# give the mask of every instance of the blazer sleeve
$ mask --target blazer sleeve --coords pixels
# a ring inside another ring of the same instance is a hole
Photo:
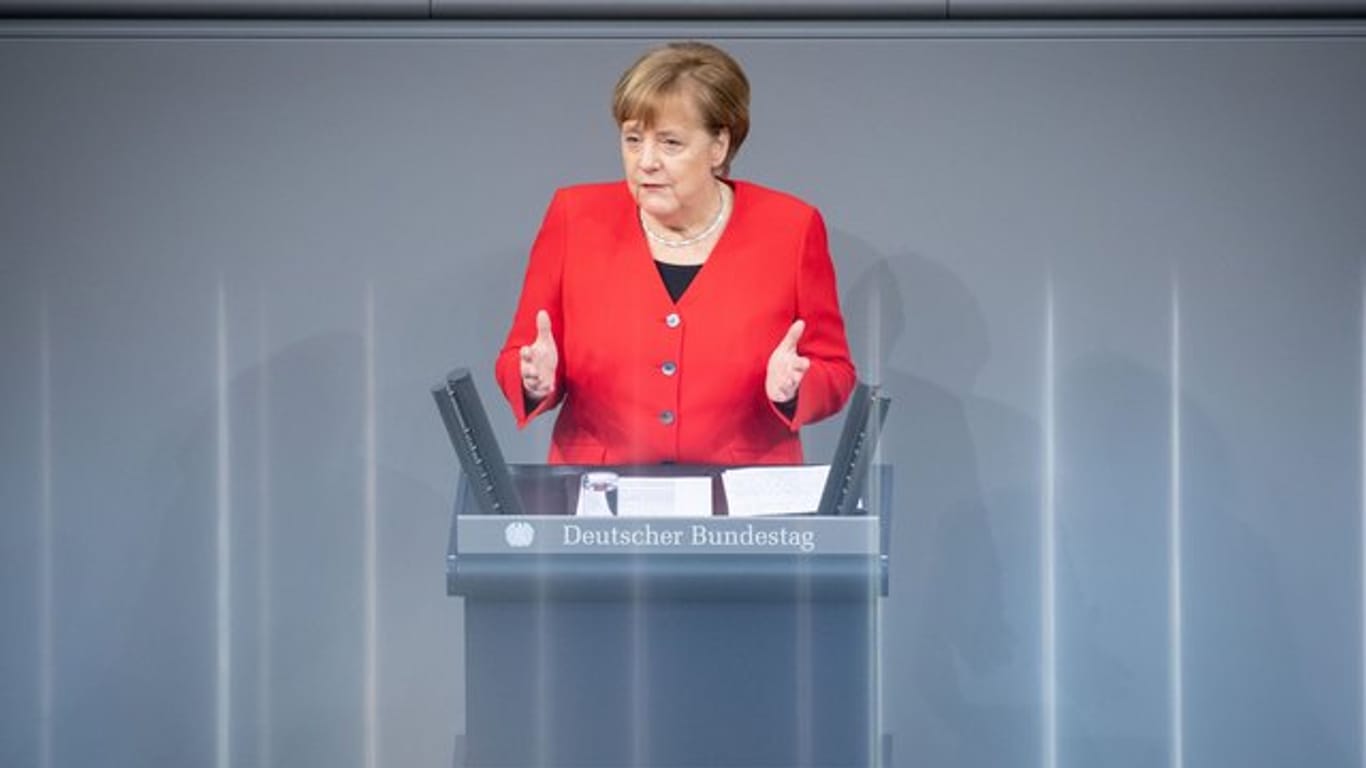
[[[773,411],[793,432],[808,424],[821,420],[839,411],[852,391],[856,376],[848,345],[843,317],[840,309],[834,267],[829,251],[827,233],[820,212],[812,208],[800,254],[797,275],[797,319],[805,320],[806,326],[798,345],[798,353],[810,359],[810,366],[799,387],[796,406],[790,417],[775,404],[769,403]]]
[[[567,236],[567,215],[563,192],[558,190],[553,197],[532,247],[519,300],[512,323],[495,363],[495,377],[514,414],[518,429],[524,428],[532,418],[555,407],[564,397],[564,386],[562,278]],[[536,314],[543,309],[548,313],[561,357],[553,392],[528,411],[520,376],[520,347],[531,344],[536,338]]]

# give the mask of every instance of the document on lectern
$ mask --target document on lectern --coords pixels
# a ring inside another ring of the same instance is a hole
[[[735,517],[812,513],[817,510],[830,469],[828,465],[807,466],[766,466],[725,470],[722,475],[729,515]]]
[[[622,517],[676,518],[681,517],[708,517],[712,515],[711,479],[707,477],[618,477],[610,490],[596,491],[593,484],[585,482],[581,489],[576,512],[580,516],[600,516],[612,514]]]

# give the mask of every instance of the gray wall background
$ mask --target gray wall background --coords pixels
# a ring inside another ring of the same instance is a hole
[[[426,388],[456,363],[474,366],[510,460],[541,460],[550,423],[517,434],[491,383],[491,360],[509,321],[530,241],[555,185],[619,176],[608,98],[618,73],[655,41],[699,35],[722,43],[745,63],[755,88],[753,132],[735,174],[804,195],[826,213],[860,371],[895,397],[883,455],[897,466],[894,571],[882,629],[885,714],[896,766],[1348,766],[1362,762],[1363,258],[1366,252],[1366,26],[1359,24],[459,24],[7,24],[0,28],[0,643],[0,764],[10,766],[447,765],[463,719],[460,602],[443,596],[443,548],[457,472]],[[835,424],[807,435],[812,459],[829,456]]]

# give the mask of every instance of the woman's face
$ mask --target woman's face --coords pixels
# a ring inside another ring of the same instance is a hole
[[[729,139],[727,130],[715,136],[707,131],[691,98],[681,94],[667,99],[656,112],[654,124],[647,128],[638,121],[627,121],[621,125],[621,148],[625,175],[629,188],[639,207],[662,225],[681,229],[704,224],[717,210],[718,196],[713,174],[725,160]]]

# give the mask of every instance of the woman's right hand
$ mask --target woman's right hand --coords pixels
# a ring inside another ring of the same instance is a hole
[[[520,347],[520,373],[523,389],[529,399],[536,401],[542,400],[554,391],[558,361],[558,352],[548,313],[543,309],[538,311],[536,316],[537,336],[533,344]]]

